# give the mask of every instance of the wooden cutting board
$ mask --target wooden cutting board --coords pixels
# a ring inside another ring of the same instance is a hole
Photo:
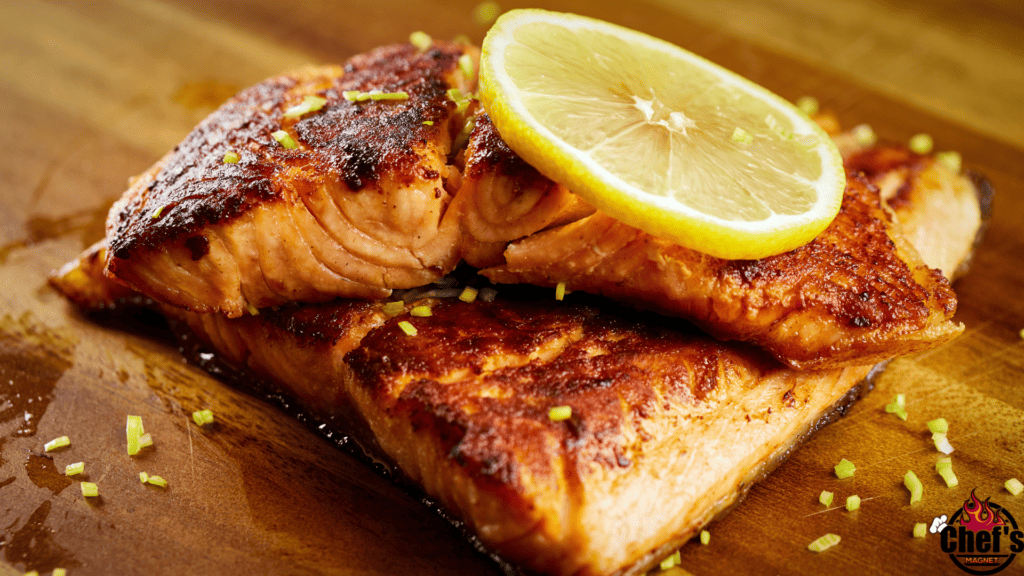
[[[46,276],[101,235],[105,211],[127,182],[180,140],[194,124],[237,90],[271,75],[310,62],[337,62],[382,43],[402,41],[416,28],[446,39],[465,32],[478,42],[486,29],[472,20],[473,2],[212,2],[176,6],[147,0],[100,5],[29,0],[0,6],[4,66],[0,71],[0,117],[5,134],[0,166],[0,546],[0,576],[65,567],[75,576],[114,574],[500,574],[496,566],[470,546],[447,522],[274,404],[233,388],[181,360],[167,331],[151,319],[103,323],[82,316],[46,285]],[[956,285],[965,334],[947,347],[896,361],[845,418],[816,434],[727,517],[711,525],[712,543],[682,548],[683,569],[693,574],[912,573],[960,574],[934,536],[911,538],[913,524],[956,512],[974,488],[1024,522],[1024,495],[1014,498],[1002,486],[1007,478],[1024,476],[1024,326],[1024,173],[1023,151],[894,101],[850,81],[755,47],[651,4],[568,1],[540,2],[545,7],[587,14],[634,27],[689,48],[792,99],[813,94],[848,126],[869,122],[884,139],[903,141],[919,131],[932,133],[938,148],[960,150],[966,167],[987,176],[997,191],[994,216],[970,274]],[[941,415],[949,421],[957,488],[947,489],[933,468],[936,455],[924,423]],[[131,459],[124,452],[125,415],[140,414],[157,445]],[[100,485],[100,498],[86,501],[75,483],[61,474],[66,464],[85,461],[85,479]],[[817,504],[818,493],[828,489],[841,501],[857,493],[864,502],[856,513]],[[821,555],[806,551],[807,543],[828,531],[842,535],[841,545]],[[911,469],[924,483],[924,501],[911,506],[901,477]],[[897,393],[907,394],[909,418],[905,423],[881,409]],[[844,457],[858,464],[855,478],[838,482],[831,467]],[[213,409],[218,423],[200,430],[188,416],[200,407]],[[43,443],[61,435],[71,436],[71,447],[43,455]],[[168,479],[166,490],[138,482],[141,470]],[[1024,560],[1019,559],[1004,573],[1024,573]]]

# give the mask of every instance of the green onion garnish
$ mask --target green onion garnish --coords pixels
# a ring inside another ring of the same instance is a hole
[[[152,212],[151,219],[158,219],[161,215],[165,207],[165,205],[160,205],[153,213]]]
[[[223,163],[229,163],[231,164],[238,163],[240,159],[240,155],[234,151],[229,151],[225,153],[223,159]]]
[[[153,445],[153,441],[150,433],[145,433],[140,436],[139,441],[139,447],[140,449],[148,447]]]
[[[556,284],[555,296],[556,301],[562,301],[566,293],[566,289],[565,282],[560,282]]]
[[[418,333],[417,329],[410,322],[406,321],[400,321],[398,324],[399,328],[408,336],[416,336]]]
[[[409,98],[409,94],[404,91],[393,92],[389,93],[383,92],[377,88],[368,92],[350,91],[343,92],[343,96],[347,101],[357,102],[387,100],[404,100]]]
[[[434,125],[434,122],[432,121],[423,121],[422,123],[423,125],[432,126]]]
[[[930,432],[934,434],[939,433],[948,433],[948,422],[943,418],[938,418],[927,422],[927,426]]]
[[[659,567],[662,570],[667,570],[679,564],[681,561],[680,551],[677,550],[674,554],[666,558],[660,562]]]
[[[752,143],[753,139],[753,135],[748,132],[742,128],[736,127],[732,135],[732,140],[744,145],[748,145]]]
[[[193,421],[198,425],[201,426],[208,424],[212,424],[214,421],[214,416],[211,409],[204,409],[203,410],[195,411],[192,414]]]
[[[548,416],[551,421],[562,421],[571,418],[572,414],[572,408],[569,406],[557,406],[549,409]]]
[[[803,96],[796,101],[796,106],[804,115],[810,116],[818,112],[819,108],[819,103],[816,98],[809,96]]]
[[[935,159],[941,164],[954,173],[959,173],[962,167],[962,159],[960,153],[953,151],[943,151],[945,152],[940,152],[935,155]]]
[[[416,317],[430,317],[432,314],[431,307],[424,305],[414,306],[410,311],[410,315]]]
[[[861,498],[857,495],[852,495],[847,497],[845,506],[847,510],[851,512],[856,510],[860,508]]]
[[[878,139],[870,125],[865,124],[861,124],[852,128],[852,133],[855,140],[859,145],[867,147],[875,144]]]
[[[854,464],[844,458],[834,467],[835,475],[840,479],[844,479],[853,476],[856,469]]]
[[[88,482],[83,482],[80,484],[83,497],[98,497],[98,485],[94,483]]]
[[[829,548],[834,546],[840,542],[841,537],[835,534],[829,533],[813,541],[808,547],[808,549],[814,552],[821,552]]]
[[[885,406],[885,411],[888,413],[893,413],[898,417],[905,421],[907,418],[907,414],[905,409],[906,403],[905,394],[897,394],[890,403]]]
[[[62,568],[54,568],[52,572],[52,576],[66,576],[67,572],[66,569]]]
[[[38,571],[34,570],[27,572],[22,576],[39,576],[39,575]]]
[[[918,154],[927,154],[933,149],[933,141],[931,136],[922,132],[921,134],[917,134],[912,137],[909,142],[909,148],[914,152]]]
[[[473,17],[475,22],[482,26],[489,24],[495,20],[496,20],[500,12],[499,6],[496,2],[488,1],[478,4],[473,11]]]
[[[1019,480],[1015,478],[1011,478],[1005,482],[1004,486],[1013,496],[1017,496],[1024,492],[1024,485]]]
[[[382,310],[384,313],[390,316],[398,315],[404,311],[405,304],[401,301],[392,301],[394,302],[389,302],[383,305]]]
[[[459,58],[458,63],[459,69],[467,79],[472,79],[474,76],[474,66],[471,58],[468,54],[464,54]]]
[[[141,483],[147,483],[149,479],[149,475],[147,472],[143,471],[139,473],[139,478]]]
[[[478,290],[472,287],[466,287],[459,296],[459,300],[468,303],[472,303],[477,298],[478,294]]]
[[[708,530],[702,530],[700,534],[700,540],[703,546],[704,545],[708,545],[710,541],[710,534]]]
[[[923,538],[926,536],[928,527],[926,523],[916,523],[913,530],[913,538]]]
[[[68,436],[61,436],[50,441],[44,444],[44,451],[49,452],[61,448],[66,447],[70,445],[70,441]]]
[[[249,314],[253,316],[259,315],[259,310],[251,303],[247,301],[245,302],[246,306],[246,310],[250,313]]]
[[[921,500],[923,491],[923,485],[916,475],[913,471],[908,471],[904,476],[904,485],[911,493],[910,503],[913,504]]]
[[[127,444],[127,453],[130,455],[136,455],[140,450],[140,439],[144,432],[142,421],[140,416],[130,415],[127,418],[126,428]]]
[[[298,118],[305,114],[319,110],[327,103],[327,99],[317,96],[311,95],[307,95],[302,102],[286,110],[283,115],[284,118]]]
[[[70,464],[66,465],[65,470],[65,476],[71,476],[76,475],[84,472],[85,467],[84,462],[77,462]]]
[[[822,491],[819,497],[819,502],[827,507],[831,505],[833,501],[834,495],[832,492],[826,491]]]
[[[164,488],[166,488],[168,484],[166,480],[159,476],[155,475],[150,475],[148,479],[149,484],[158,486]]]
[[[951,458],[947,457],[939,459],[936,463],[935,468],[936,470],[945,482],[948,488],[952,488],[958,486],[958,480],[952,469],[952,465]]]
[[[287,132],[283,130],[278,130],[271,134],[274,140],[278,142],[283,148],[288,149],[293,149],[297,148],[297,144],[295,142]]]
[[[409,42],[421,51],[424,51],[430,48],[433,42],[431,36],[422,31],[417,31],[410,33]]]
[[[936,433],[931,436],[937,450],[947,455],[953,452],[954,448],[949,442],[945,433]]]

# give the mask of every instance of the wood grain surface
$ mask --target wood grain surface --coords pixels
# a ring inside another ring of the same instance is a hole
[[[0,118],[4,131],[0,170],[0,569],[0,576],[65,567],[71,575],[136,574],[499,574],[497,567],[466,543],[447,522],[271,402],[247,394],[182,361],[167,331],[152,318],[115,322],[83,317],[47,286],[45,276],[101,236],[106,210],[131,176],[144,170],[230,94],[267,76],[311,62],[337,62],[380,44],[404,40],[417,28],[444,39],[465,33],[478,42],[487,28],[472,19],[473,2],[223,2],[167,3],[145,0],[102,3],[26,0],[0,3]],[[847,125],[869,122],[884,139],[903,141],[918,132],[932,133],[938,150],[960,150],[966,167],[988,177],[997,192],[993,219],[970,274],[956,285],[966,333],[947,347],[893,362],[873,390],[843,419],[818,433],[728,515],[710,526],[711,544],[684,546],[681,574],[807,574],[960,574],[933,536],[911,538],[913,524],[957,511],[973,488],[1024,521],[1024,496],[1014,498],[1001,486],[1008,477],[1024,478],[1024,191],[1020,3],[1011,2],[779,2],[641,3],[552,1],[537,5],[600,17],[665,38],[722,64],[791,99],[813,94]],[[957,488],[947,489],[933,468],[936,456],[924,423],[941,415],[949,421]],[[157,445],[139,457],[129,459],[123,448],[125,414],[140,414]],[[86,501],[62,469],[78,460],[86,463],[85,479],[100,485],[100,498]],[[822,489],[864,499],[857,513],[817,504]],[[821,555],[806,551],[807,543],[828,531],[842,535],[841,545]],[[901,477],[911,469],[924,483],[924,500],[911,506]],[[897,393],[907,394],[909,418],[905,423],[881,409]],[[217,413],[216,425],[200,430],[187,416],[202,407]],[[831,469],[844,456],[857,464],[857,476],[839,482]],[[168,478],[166,490],[139,483],[140,470]],[[72,446],[43,455],[43,443],[66,433]],[[1024,573],[1020,557],[1004,574]],[[963,72],[942,75],[943,65]]]

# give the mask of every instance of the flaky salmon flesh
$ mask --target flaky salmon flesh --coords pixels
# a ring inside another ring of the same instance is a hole
[[[500,295],[492,302],[427,299],[406,303],[386,313],[384,301],[343,299],[327,303],[285,306],[234,319],[215,313],[193,313],[166,304],[160,308],[168,317],[183,322],[225,361],[276,382],[317,417],[342,423],[374,457],[384,460],[463,521],[488,549],[520,567],[555,575],[618,575],[643,573],[731,506],[806,435],[853,400],[870,366],[795,371],[750,344],[719,341],[668,317],[633,312],[598,297],[584,303],[522,301]],[[924,234],[951,213],[978,211],[978,196],[950,186],[929,187],[930,179],[910,177],[893,214],[911,237],[934,246],[939,254],[969,254],[974,237]],[[142,296],[103,276],[105,246],[101,242],[52,280],[62,292],[86,308],[108,308]],[[549,410],[563,405],[571,410],[566,420],[552,421]],[[431,316],[410,316],[413,306],[429,306]],[[398,323],[409,322],[416,331],[410,337]]]
[[[613,220],[521,160],[504,142],[477,102],[459,107],[448,90],[474,91],[477,50],[462,44],[438,43],[428,50],[391,45],[354,58],[343,66],[320,66],[270,79],[237,95],[205,120],[176,148],[136,181],[110,211],[107,227],[106,273],[126,286],[159,301],[195,312],[216,312],[232,317],[291,302],[322,302],[338,297],[371,299],[435,281],[465,261],[496,283],[525,283],[593,293],[688,320],[721,339],[753,342],[792,367],[806,369],[870,363],[946,342],[963,330],[951,320],[957,298],[939,271],[929,268],[902,236],[872,183],[851,171],[841,213],[817,240],[792,252],[756,261],[727,261],[675,245]],[[970,194],[974,185],[927,158],[915,155],[883,171],[892,181],[923,176],[905,166],[929,163],[935,186],[948,185]],[[311,94],[326,99],[324,107],[291,119],[285,112]],[[408,93],[407,99],[351,101],[346,92]],[[288,149],[273,138],[281,130],[296,144]],[[223,161],[228,151],[239,155],[237,164]]]

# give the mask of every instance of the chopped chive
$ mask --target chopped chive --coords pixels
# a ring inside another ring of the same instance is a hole
[[[23,576],[39,576],[39,575],[38,571],[34,570],[32,570],[30,571],[25,573]]]
[[[434,125],[434,122],[432,121],[423,121],[422,123],[423,125],[432,126]]]
[[[394,301],[386,303],[382,308],[382,311],[386,314],[390,316],[398,315],[404,311],[405,304],[401,301]]]
[[[83,497],[98,497],[98,485],[94,483],[88,482],[83,482],[80,484]]]
[[[208,424],[212,424],[214,421],[214,416],[212,410],[208,409],[201,410],[195,411],[192,414],[192,418],[195,423],[200,426]]]
[[[736,127],[732,135],[732,140],[744,145],[748,145],[752,143],[753,139],[753,135],[748,132],[742,128]]]
[[[960,153],[953,151],[943,151],[945,152],[940,152],[935,155],[935,159],[941,164],[954,173],[960,173],[962,166],[962,159]]]
[[[149,479],[149,475],[147,472],[143,471],[139,473],[139,478],[141,483],[147,483]]]
[[[555,296],[556,301],[562,301],[566,293],[566,287],[565,282],[560,282],[556,285]]]
[[[49,452],[61,448],[66,447],[70,445],[70,441],[68,436],[61,436],[50,441],[44,444],[44,451]]]
[[[847,510],[851,512],[859,509],[861,502],[861,498],[857,495],[852,495],[847,497],[845,506]]]
[[[857,143],[862,146],[867,147],[874,145],[877,141],[877,137],[870,125],[865,124],[861,124],[852,128],[852,133]]]
[[[571,418],[572,414],[572,408],[569,406],[557,406],[549,409],[548,416],[551,421],[562,421]]]
[[[499,6],[496,2],[488,1],[478,4],[473,11],[473,17],[475,22],[481,26],[489,24],[495,20],[496,20],[500,12]]]
[[[466,287],[458,297],[462,301],[468,303],[472,303],[477,298],[478,294],[478,290],[472,287]]]
[[[673,555],[671,555],[660,562],[659,567],[662,570],[667,570],[677,565],[681,562],[681,558],[680,551],[677,550]]]
[[[952,469],[952,463],[951,458],[946,457],[944,458],[940,458],[936,463],[935,468],[939,475],[942,477],[948,488],[952,488],[958,486],[958,480]]]
[[[421,51],[425,51],[430,48],[433,43],[431,36],[422,31],[417,31],[410,33],[409,42]]]
[[[432,316],[432,311],[430,306],[422,305],[413,307],[410,311],[410,315],[416,317],[428,317]]]
[[[259,315],[259,310],[251,303],[247,301],[245,303],[247,312],[251,315],[254,316]]]
[[[66,569],[62,568],[54,568],[52,572],[52,576],[65,576],[68,574],[67,573]]]
[[[278,142],[284,149],[293,149],[297,148],[297,145],[290,135],[285,130],[278,130],[271,134],[274,140]]]
[[[286,110],[283,115],[284,118],[298,118],[307,113],[320,110],[328,101],[324,98],[313,95],[307,95],[302,102]]]
[[[408,336],[416,336],[418,333],[417,329],[410,322],[406,321],[400,321],[398,324],[399,328]]]
[[[854,475],[856,468],[853,463],[844,458],[834,467],[835,475],[840,479],[848,478]]]
[[[937,450],[947,455],[953,452],[954,448],[949,442],[945,433],[934,433],[932,436],[933,441]]]
[[[909,148],[914,152],[918,154],[927,154],[933,149],[933,141],[931,136],[925,133],[921,133],[913,136],[909,141]]]
[[[354,102],[357,101],[361,91],[352,90],[354,91],[347,91],[343,92],[343,99]]]
[[[888,413],[893,413],[901,408],[905,408],[906,402],[905,394],[897,394],[885,407],[885,411]]]
[[[153,445],[153,441],[150,433],[145,433],[140,436],[139,441],[139,445],[140,449],[148,447]]]
[[[1011,478],[1005,482],[1004,487],[1014,496],[1019,496],[1024,490],[1024,485],[1016,478]]]
[[[140,450],[140,439],[144,432],[142,421],[140,416],[134,415],[128,415],[126,424],[127,452],[130,455],[136,455]]]
[[[409,94],[404,91],[393,92],[389,93],[381,92],[375,92],[371,91],[370,95],[370,99],[374,101],[381,100],[404,100],[409,98]]]
[[[165,205],[160,205],[153,213],[152,212],[151,219],[158,219],[161,215],[165,207]]]
[[[928,528],[926,523],[916,523],[913,530],[913,538],[925,538]]]
[[[223,159],[223,163],[227,163],[232,164],[239,163],[240,157],[238,153],[234,151],[229,151],[225,153]]]
[[[160,476],[154,475],[150,475],[148,479],[149,484],[158,486],[163,488],[167,488],[168,482]]]
[[[708,530],[702,530],[700,534],[700,541],[702,545],[708,545],[710,541],[710,534]]]
[[[819,102],[812,96],[803,96],[796,101],[796,106],[804,115],[810,116],[818,112],[819,108]]]
[[[814,552],[821,552],[836,545],[840,542],[841,537],[835,534],[829,533],[813,541],[808,547],[808,549]]]
[[[77,462],[70,464],[66,465],[65,470],[65,476],[71,476],[76,475],[84,472],[85,467],[84,462]]]
[[[826,491],[822,491],[819,497],[819,502],[827,507],[831,506],[834,496],[833,492]]]
[[[948,433],[948,422],[943,418],[938,418],[927,422],[927,426],[930,432],[934,434],[939,433]]]
[[[921,500],[923,491],[923,485],[916,475],[913,471],[908,471],[904,476],[904,484],[911,494],[910,504],[913,504]]]
[[[468,79],[472,79],[474,76],[474,66],[471,58],[468,54],[464,54],[458,59],[458,64],[459,68],[463,75]]]

